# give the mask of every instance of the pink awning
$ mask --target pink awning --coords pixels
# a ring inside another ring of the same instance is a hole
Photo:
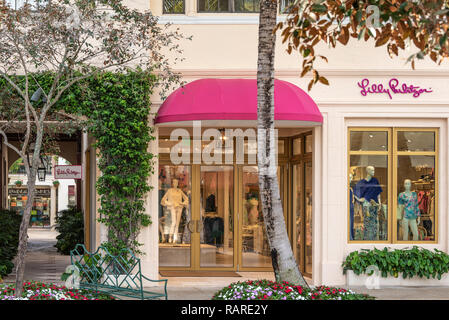
[[[245,120],[252,124],[257,118],[257,79],[201,79],[189,83],[173,92],[161,106],[155,121],[156,125],[177,122],[188,122],[198,120],[212,120],[222,122],[226,122],[238,120]],[[274,92],[275,98],[275,117],[276,123],[287,121],[300,121],[309,125],[319,125],[324,120],[316,104],[308,94],[298,87],[288,82],[276,79]]]

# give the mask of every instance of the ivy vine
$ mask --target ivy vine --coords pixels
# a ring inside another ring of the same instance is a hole
[[[148,152],[148,143],[154,139],[153,130],[149,125],[150,103],[150,95],[156,80],[155,76],[145,72],[129,72],[125,74],[119,73],[103,73],[89,79],[72,90],[67,98],[79,104],[71,103],[66,105],[75,106],[75,110],[65,109],[71,113],[77,113],[87,117],[86,127],[96,140],[95,146],[98,150],[98,166],[101,172],[96,185],[101,205],[99,222],[104,223],[108,230],[108,242],[103,244],[113,253],[123,248],[130,248],[135,253],[141,254],[137,237],[141,228],[150,225],[151,221],[149,216],[145,214],[144,195],[152,189],[148,183],[148,178],[153,172],[153,163],[154,155]]]
[[[145,205],[144,200],[145,194],[151,190],[147,180],[153,172],[153,162],[155,155],[148,152],[148,143],[154,139],[153,130],[148,121],[150,112],[150,97],[157,79],[154,75],[143,71],[129,71],[125,73],[104,72],[96,75],[72,86],[64,95],[53,110],[54,114],[59,115],[54,111],[62,111],[68,114],[83,116],[88,119],[79,123],[97,140],[94,146],[99,151],[98,158],[98,164],[101,174],[97,181],[96,188],[100,198],[100,217],[99,222],[104,223],[108,231],[108,242],[103,244],[113,253],[123,248],[129,248],[136,254],[142,253],[139,249],[138,235],[141,228],[151,225],[150,217],[145,214]],[[6,104],[20,99],[10,87],[5,82],[0,80],[0,103]],[[39,73],[32,75],[41,85],[44,90],[51,84],[52,74],[48,73]],[[30,95],[38,88],[30,86]]]

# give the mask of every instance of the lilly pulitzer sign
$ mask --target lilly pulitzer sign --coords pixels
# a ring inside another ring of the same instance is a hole
[[[364,96],[371,94],[384,94],[388,95],[390,99],[393,99],[393,96],[397,94],[409,94],[415,98],[419,98],[423,94],[429,93],[433,92],[431,88],[426,89],[419,86],[414,85],[405,83],[400,83],[398,79],[394,78],[390,79],[387,85],[380,83],[370,83],[369,79],[366,78],[357,83],[361,89],[360,93]]]

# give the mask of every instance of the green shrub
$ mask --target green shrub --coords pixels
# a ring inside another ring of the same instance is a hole
[[[249,281],[232,283],[228,286],[215,293],[211,300],[374,300],[374,298],[365,294],[359,294],[347,289],[323,286],[316,287],[310,289],[299,286],[292,285],[287,282],[279,283],[267,280],[247,280]]]
[[[65,255],[69,255],[71,250],[75,248],[76,244],[84,244],[84,217],[82,212],[75,208],[71,207],[58,213],[58,217],[56,217],[56,221],[57,225],[55,229],[60,233],[56,238],[57,242],[55,246],[58,252]]]
[[[415,246],[412,248],[399,249],[391,250],[385,247],[383,250],[375,249],[364,249],[352,252],[348,255],[342,265],[344,275],[347,270],[352,270],[357,276],[366,272],[367,267],[372,265],[378,267],[382,277],[392,276],[397,277],[401,272],[404,279],[416,276],[429,278],[431,277],[440,280],[442,275],[449,271],[449,255],[439,250],[435,249],[432,251]]]
[[[12,270],[14,266],[12,261],[16,255],[18,246],[19,236],[19,231],[22,218],[14,211],[4,210],[0,210],[0,274],[0,278],[1,278],[9,274]]]

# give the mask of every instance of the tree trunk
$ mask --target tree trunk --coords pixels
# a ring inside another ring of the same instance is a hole
[[[281,201],[277,175],[276,146],[277,141],[274,128],[274,66],[276,34],[272,32],[276,26],[277,8],[277,0],[260,0],[260,7],[259,37],[258,58],[257,87],[258,111],[258,162],[260,195],[266,232],[271,252],[272,265],[275,273],[276,281],[287,281],[293,284],[309,287],[300,272],[293,254],[286,229]]]
[[[25,267],[25,257],[27,249],[28,239],[28,233],[27,233],[33,204],[35,196],[35,189],[36,169],[32,168],[28,177],[28,181],[27,185],[28,189],[27,196],[27,201],[25,209],[23,214],[22,221],[20,226],[19,239],[18,251],[17,255],[16,276],[16,280],[15,284],[16,286],[15,297],[21,297],[23,286],[24,275]]]
[[[25,259],[28,241],[28,228],[30,220],[31,212],[35,196],[37,168],[39,165],[40,157],[39,157],[42,145],[43,135],[43,124],[41,121],[38,125],[34,150],[31,163],[26,162],[26,168],[28,181],[27,184],[28,189],[26,206],[24,211],[20,228],[19,237],[16,272],[16,284],[15,297],[21,297],[23,289],[23,285],[25,266]]]

